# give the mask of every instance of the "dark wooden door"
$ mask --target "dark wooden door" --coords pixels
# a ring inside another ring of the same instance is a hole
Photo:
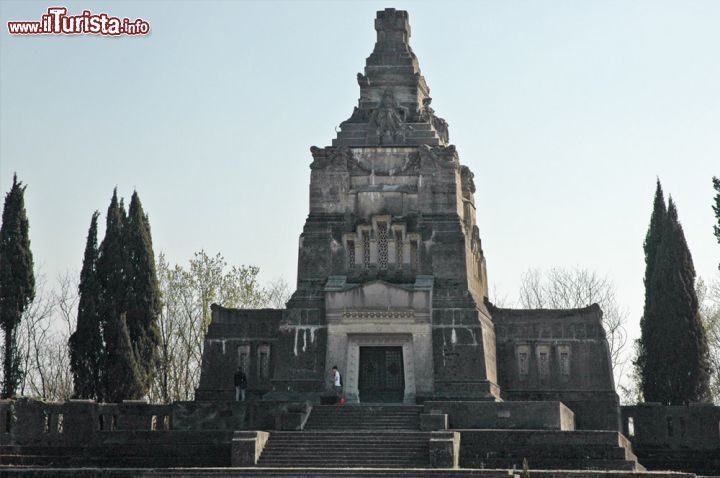
[[[360,347],[360,361],[359,384],[358,390],[360,402],[379,402],[386,403],[403,401],[405,384],[402,347]]]

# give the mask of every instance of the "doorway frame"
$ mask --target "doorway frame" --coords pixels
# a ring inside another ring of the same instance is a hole
[[[404,380],[405,386],[403,397],[403,403],[410,404],[415,404],[416,392],[414,361],[414,351],[412,334],[347,334],[347,366],[345,396],[348,403],[360,403],[358,386],[359,382],[359,372],[360,346],[397,346],[402,347],[403,357]]]
[[[368,346],[360,345],[359,353],[358,394],[362,402],[387,403],[392,403],[403,402],[405,386],[404,373],[404,361],[402,347],[394,346]],[[380,369],[375,381],[365,385],[374,385],[374,388],[365,389],[360,393],[361,378],[363,378],[363,372],[368,364],[363,363],[365,359]],[[387,386],[388,382],[389,372],[388,352],[392,351],[393,362],[398,364],[400,374],[396,373],[391,380],[395,380],[393,389]]]

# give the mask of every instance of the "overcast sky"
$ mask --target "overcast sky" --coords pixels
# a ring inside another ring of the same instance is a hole
[[[26,202],[35,261],[50,278],[67,269],[79,270],[90,216],[96,208],[104,214],[114,187],[127,199],[137,188],[151,221],[155,251],[165,253],[171,262],[185,262],[196,251],[221,252],[231,264],[254,264],[261,268],[263,281],[282,276],[294,285],[298,239],[308,208],[310,145],[329,146],[336,126],[349,117],[360,93],[355,79],[375,43],[373,22],[376,10],[391,6],[409,10],[412,29],[411,43],[431,90],[435,111],[449,122],[451,142],[458,147],[461,161],[474,171],[479,224],[491,283],[511,301],[516,299],[521,274],[529,268],[586,267],[611,277],[631,315],[630,332],[636,337],[643,299],[643,241],[649,220],[656,175],[676,202],[698,273],[708,279],[717,275],[720,249],[712,234],[712,176],[720,172],[720,1],[546,1],[342,2],[158,1],[142,2],[0,2],[0,190],[8,192],[14,171],[27,186]],[[147,37],[41,36],[10,37],[5,23],[10,20],[38,20],[48,7],[63,4],[75,15],[84,10],[149,21],[152,33]]]

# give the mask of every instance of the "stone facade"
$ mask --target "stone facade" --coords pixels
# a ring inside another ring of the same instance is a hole
[[[602,312],[596,304],[583,309],[563,310],[515,310],[490,307],[497,334],[497,351],[499,366],[499,380],[504,400],[560,400],[575,412],[577,429],[619,430],[619,402],[615,392],[608,345],[602,323]]]
[[[344,378],[345,394],[349,402],[366,402],[371,395],[367,380],[392,381],[403,388],[396,400],[412,403],[428,400],[563,400],[599,393],[609,404],[609,415],[596,419],[572,407],[579,425],[604,429],[619,427],[617,405],[599,308],[542,313],[496,309],[487,300],[487,277],[485,257],[476,220],[474,174],[461,163],[457,149],[449,143],[448,124],[432,110],[430,92],[409,43],[410,31],[407,12],[388,9],[379,12],[375,21],[377,41],[358,80],[361,97],[349,118],[343,122],[331,146],[311,148],[309,213],[299,241],[297,288],[283,311],[235,311],[216,306],[206,342],[199,400],[232,396],[232,373],[243,350],[254,361],[260,346],[270,353],[271,377],[267,377],[267,368],[250,366],[251,393],[269,399],[308,399],[315,401],[330,388],[329,368],[337,364]],[[542,358],[543,379],[516,377],[518,350],[527,348],[528,365]],[[387,362],[368,363],[371,347],[386,347]],[[539,331],[536,338],[518,333],[526,330]]]

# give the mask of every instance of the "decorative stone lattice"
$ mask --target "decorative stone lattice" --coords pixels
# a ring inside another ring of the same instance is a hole
[[[368,231],[364,231],[362,235],[363,247],[363,264],[366,269],[370,267],[370,236]]]
[[[347,249],[348,267],[352,269],[355,265],[355,241],[347,241]]]
[[[388,228],[387,223],[383,222],[379,222],[377,225],[378,249],[378,264],[379,268],[383,270],[387,269],[388,265]]]

